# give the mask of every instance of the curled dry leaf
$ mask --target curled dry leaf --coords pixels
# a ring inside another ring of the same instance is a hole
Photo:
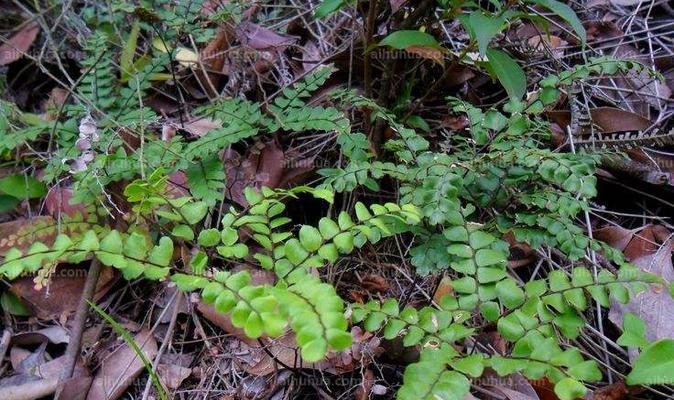
[[[369,292],[384,292],[390,288],[388,281],[383,276],[373,273],[369,273],[362,277],[361,282],[361,286]]]
[[[14,371],[14,375],[0,380],[0,387],[7,386],[19,386],[29,382],[41,379],[48,379],[59,378],[65,364],[66,358],[65,354],[52,360],[45,350],[48,342],[45,342],[34,351],[30,351],[20,347],[14,346],[10,351],[10,358],[12,367]],[[73,375],[76,377],[84,377],[89,376],[89,371],[84,365],[83,360],[78,358]]]
[[[220,27],[215,36],[204,49],[200,51],[199,58],[203,66],[208,68],[199,68],[194,71],[195,75],[200,87],[207,91],[209,96],[214,97],[218,95],[216,88],[220,87],[223,76],[223,69],[226,59],[227,51],[234,39],[234,34],[232,29],[228,25],[224,27]]]
[[[322,58],[321,52],[319,48],[313,40],[310,40],[302,46],[302,64],[304,72],[308,73],[315,69],[317,65],[321,62]]]
[[[222,127],[222,123],[220,121],[209,118],[197,118],[192,120],[185,123],[182,128],[190,134],[197,137],[201,137],[205,135],[210,131],[214,129]]]
[[[482,386],[501,394],[508,400],[540,400],[536,391],[529,381],[520,373],[511,374],[503,377],[499,376],[491,369],[487,369],[481,377],[474,382],[475,385]]]
[[[526,43],[528,48],[537,53],[546,54],[551,54],[555,59],[561,58],[564,54],[563,47],[569,44],[559,37],[552,35],[538,35],[529,38]]]
[[[160,378],[161,382],[165,384],[167,388],[171,389],[175,389],[179,388],[183,381],[188,378],[191,374],[192,370],[189,368],[183,367],[179,365],[162,363],[157,366],[157,373]]]
[[[62,383],[62,389],[59,394],[55,400],[85,400],[93,379],[93,377],[89,376],[77,376],[67,380]]]
[[[269,29],[250,22],[243,22],[236,28],[236,34],[241,44],[256,50],[270,50],[291,45],[297,42],[298,38],[292,36],[279,34]]]
[[[508,231],[504,236],[504,240],[508,242],[510,246],[509,265],[512,268],[517,268],[525,266],[530,264],[536,260],[536,255],[529,245],[525,243],[517,242],[513,233]]]
[[[232,149],[227,149],[224,156],[225,160],[226,183],[227,185],[226,196],[241,205],[248,205],[243,192],[246,187],[260,188],[264,186],[271,188],[276,188],[300,181],[314,168],[313,160],[307,159],[291,162],[287,161],[286,155],[274,141],[263,143],[258,143],[251,147],[247,158],[243,159],[239,153]]]
[[[641,0],[591,0],[587,2],[587,7],[590,8],[594,7],[611,5],[614,6],[622,6],[624,7],[637,5],[642,3],[649,4]]]
[[[285,397],[283,388],[293,375],[291,371],[283,370],[278,373],[265,376],[257,376],[253,375],[243,378],[236,389],[236,397],[226,396],[220,400],[246,400],[269,399],[281,399]]]
[[[17,334],[12,337],[12,345],[17,345],[38,344],[48,342],[55,344],[61,344],[68,343],[70,339],[70,334],[65,328],[56,325],[50,327],[34,331],[21,333]]]
[[[436,288],[435,292],[433,296],[433,301],[440,305],[441,298],[444,296],[452,293],[453,289],[451,285],[452,279],[448,276],[444,276],[441,280]]]
[[[594,132],[600,134],[603,132],[608,133],[626,131],[635,131],[648,129],[651,125],[651,121],[641,115],[613,107],[598,107],[590,110],[590,115],[593,125],[596,125],[602,132]],[[564,128],[570,124],[570,111],[549,111],[545,114],[553,121]],[[587,131],[581,131],[580,134],[591,134]]]
[[[68,187],[53,187],[49,189],[44,201],[44,206],[47,212],[52,216],[57,217],[61,214],[66,214],[72,217],[79,215],[86,217],[87,215],[86,206],[83,204],[72,204],[70,203],[73,193],[72,189]]]
[[[91,387],[87,396],[86,400],[114,400],[120,397],[145,368],[141,360],[130,346],[124,343],[110,355],[101,361],[99,369],[92,382]],[[144,330],[135,335],[134,339],[138,346],[142,351],[147,359],[153,359],[156,355],[158,350],[156,341],[149,330]]]
[[[0,45],[0,66],[9,64],[17,60],[23,56],[23,54],[27,52],[35,40],[40,30],[40,26],[35,22],[33,21],[26,24],[20,31],[15,34],[5,42]]]

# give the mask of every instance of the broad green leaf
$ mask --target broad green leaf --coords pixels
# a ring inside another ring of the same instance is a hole
[[[578,17],[571,7],[563,3],[556,0],[530,0],[534,3],[543,6],[559,16],[567,22],[574,30],[578,35],[584,45],[586,41],[586,31]]]
[[[304,262],[309,256],[309,254],[297,239],[291,239],[286,242],[284,247],[285,251],[285,256],[293,265],[297,266]]]
[[[341,252],[347,254],[353,251],[354,245],[354,235],[350,232],[343,232],[334,237],[333,242]]]
[[[453,289],[460,293],[474,293],[477,289],[476,282],[474,278],[470,277],[465,277],[458,279],[454,280],[450,283]]]
[[[10,314],[18,316],[29,316],[31,315],[30,311],[16,295],[11,292],[7,291],[2,293],[0,297],[0,305],[2,309],[6,311]]]
[[[31,199],[36,198],[40,198],[46,195],[47,191],[47,186],[37,179],[31,176],[16,174],[18,175],[11,175],[4,178],[0,179],[0,192],[18,199],[22,199],[27,198]]]
[[[471,35],[477,42],[480,56],[484,56],[487,50],[489,43],[493,37],[501,31],[504,23],[503,17],[499,17],[499,18],[487,15],[481,11],[474,11],[468,16],[463,15],[461,21]]]
[[[323,0],[314,10],[314,14],[315,18],[319,19],[331,14],[339,10],[347,4],[347,0]]]
[[[451,367],[456,370],[465,374],[471,377],[478,377],[482,375],[484,369],[483,356],[475,354],[475,355],[468,356],[455,360],[451,363]]]
[[[572,366],[568,370],[569,375],[579,380],[590,382],[598,381],[602,379],[602,374],[594,360],[588,360]]]
[[[121,254],[123,250],[123,241],[119,231],[113,229],[101,240],[100,245],[100,250],[111,253],[116,254]]]
[[[134,72],[133,61],[135,55],[140,28],[140,21],[135,19],[130,33],[122,51],[119,62],[122,81],[127,81]]]
[[[516,100],[521,100],[524,96],[526,92],[526,77],[524,72],[517,62],[511,58],[508,54],[500,50],[494,49],[488,49],[486,53],[487,55],[487,67],[491,74],[496,77],[505,89],[511,99]]]
[[[518,339],[524,335],[525,331],[521,324],[513,314],[500,318],[497,323],[497,328],[499,332],[503,337],[512,342],[516,341]]]
[[[338,329],[331,328],[327,330],[326,334],[328,342],[333,349],[338,350],[342,350],[348,348],[352,343],[352,337],[350,332],[343,331]]]
[[[485,319],[492,322],[497,320],[500,316],[500,309],[498,303],[491,301],[480,304],[480,312]]]
[[[222,242],[225,246],[231,246],[235,244],[239,239],[239,233],[234,229],[230,227],[226,227],[222,230],[221,234],[221,238]]]
[[[214,305],[215,309],[219,312],[225,314],[231,311],[231,310],[236,304],[236,297],[231,291],[227,290],[223,290],[218,296],[215,300]]]
[[[488,246],[496,240],[494,236],[488,233],[479,230],[471,233],[469,241],[471,247],[475,249],[479,249],[484,248]]]
[[[328,240],[340,233],[340,229],[338,225],[334,221],[326,217],[324,217],[319,220],[319,230],[324,239]]]
[[[442,49],[442,47],[438,41],[430,34],[416,30],[399,30],[401,31],[396,31],[390,34],[379,43],[380,46],[388,46],[396,49],[403,50],[412,47],[426,47],[438,49]]]
[[[323,338],[318,338],[314,340],[301,347],[301,351],[302,357],[305,361],[310,362],[316,362],[320,360],[324,357],[327,352],[328,348],[328,344]]]
[[[10,211],[16,208],[17,205],[19,204],[20,200],[15,197],[8,195],[0,195],[0,213]]]
[[[475,261],[478,267],[490,266],[491,265],[501,264],[507,261],[507,255],[501,251],[497,250],[489,249],[481,249],[476,252]]]
[[[480,267],[477,271],[478,281],[483,284],[487,283],[496,282],[501,280],[507,276],[506,272],[503,268],[497,267]]]
[[[514,309],[524,302],[525,298],[525,293],[517,284],[513,279],[506,279],[496,284],[496,289],[497,295],[502,304],[509,309]]]

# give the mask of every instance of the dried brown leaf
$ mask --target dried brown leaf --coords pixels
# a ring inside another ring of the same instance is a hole
[[[87,400],[114,400],[120,397],[145,368],[141,360],[130,346],[124,343],[108,357],[101,361],[101,365],[99,370],[95,376],[87,396]],[[158,350],[156,341],[149,330],[144,330],[135,335],[134,339],[144,354],[146,358],[153,359],[156,355]]]
[[[9,64],[17,60],[23,56],[23,54],[27,52],[35,40],[40,30],[38,23],[33,21],[25,25],[20,31],[15,34],[0,46],[0,66]]]
[[[236,34],[242,45],[258,50],[272,50],[280,47],[284,47],[293,44],[297,41],[297,38],[292,36],[280,34],[262,26],[249,22],[243,22],[236,28]]]
[[[635,314],[646,323],[646,336],[649,341],[655,341],[663,338],[674,337],[674,301],[666,289],[658,285],[647,287],[644,291],[634,294],[628,304],[624,305],[612,300],[608,319],[621,328],[625,313]],[[657,275],[669,282],[674,281],[674,272],[672,264],[672,251],[673,245],[671,234],[662,226],[649,225],[635,235],[624,250],[626,258],[643,271]],[[635,359],[636,352],[630,350],[630,358]]]
[[[62,315],[68,315],[77,309],[84,286],[89,265],[84,264],[84,266],[62,265],[57,266],[48,283],[48,288],[42,287],[37,290],[35,279],[42,279],[42,277],[20,277],[13,281],[10,290],[22,299],[36,317],[43,319],[57,318]],[[99,299],[109,290],[119,277],[119,273],[113,268],[105,267],[101,272],[94,297],[95,302]]]

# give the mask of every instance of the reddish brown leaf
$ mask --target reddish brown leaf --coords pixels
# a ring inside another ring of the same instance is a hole
[[[600,128],[602,132],[610,133],[612,132],[629,131],[644,130],[651,126],[650,120],[638,114],[612,107],[598,107],[590,110],[592,122]],[[570,113],[567,111],[549,111],[545,114],[564,129],[570,122]]]
[[[624,382],[620,381],[610,385],[597,389],[593,392],[592,400],[621,400],[626,398],[629,393]]]
[[[84,204],[69,204],[73,194],[72,188],[58,187],[54,187],[50,189],[45,198],[44,203],[45,208],[50,215],[57,218],[61,214],[66,214],[72,217],[79,215],[85,217],[87,216],[86,207]]]
[[[68,265],[59,265],[54,272],[46,288],[39,286],[45,277],[39,275],[35,277],[21,277],[13,281],[10,290],[22,299],[36,317],[44,319],[49,319],[72,313],[78,306],[88,270],[88,264],[78,266]],[[98,300],[109,290],[119,277],[118,272],[112,268],[104,267],[101,273],[93,300]],[[39,281],[37,286],[35,280]]]
[[[236,33],[242,45],[258,50],[270,50],[294,44],[298,38],[279,34],[269,29],[250,22],[243,22],[236,28]]]
[[[632,239],[634,235],[634,231],[623,228],[619,226],[611,225],[595,230],[593,232],[594,238],[604,242],[619,250],[623,251]]]
[[[258,143],[250,148],[247,158],[243,159],[239,153],[231,149],[226,150],[224,155],[227,180],[227,187],[226,196],[241,205],[246,205],[247,203],[243,194],[246,187],[260,188],[264,186],[271,188],[281,187],[298,182],[314,169],[313,160],[303,160],[293,163],[286,163],[286,156],[274,141],[263,143]]]
[[[374,373],[368,368],[363,375],[362,382],[355,391],[354,396],[356,400],[366,400],[370,399],[370,394],[375,381]]]
[[[201,137],[205,135],[212,130],[218,128],[222,127],[222,123],[219,121],[203,117],[205,118],[197,118],[187,122],[183,125],[182,129],[183,129],[192,135],[197,137]]]
[[[535,380],[529,381],[535,390],[540,400],[559,400],[559,399],[554,392],[554,385],[545,377]]]
[[[406,48],[405,47],[405,51],[416,55],[422,58],[428,59],[434,61],[440,65],[444,66],[444,55],[442,51],[436,48],[421,46],[410,46]]]
[[[369,291],[383,292],[389,289],[390,286],[385,278],[379,275],[375,274],[368,274],[362,277],[361,284],[363,288]]]
[[[441,280],[437,287],[433,296],[433,301],[440,305],[440,299],[444,296],[453,292],[451,284],[452,279],[448,276],[444,276]]]
[[[18,32],[10,38],[7,42],[0,45],[0,66],[9,64],[17,60],[22,57],[24,53],[26,53],[36,38],[41,29],[35,21],[28,23]]]

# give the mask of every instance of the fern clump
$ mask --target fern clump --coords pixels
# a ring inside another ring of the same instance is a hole
[[[193,69],[195,62],[175,58],[187,38],[202,42],[211,37],[210,29],[200,25],[205,1],[173,2],[161,0],[154,9],[123,7],[127,15],[106,15],[114,21],[137,16],[121,55],[111,50],[120,43],[102,28],[83,39],[82,75],[73,93],[77,105],[63,105],[57,118],[47,121],[0,101],[0,151],[5,154],[39,141],[53,156],[46,164],[45,181],[72,183],[74,201],[86,204],[86,212],[54,221],[36,223],[2,242],[7,249],[0,263],[0,277],[12,280],[28,272],[47,276],[60,263],[80,263],[90,259],[119,271],[126,280],[168,281],[183,292],[195,292],[252,339],[292,335],[304,362],[317,362],[352,346],[351,326],[360,324],[364,330],[421,350],[418,360],[406,366],[398,399],[462,399],[488,367],[503,377],[518,372],[531,379],[548,378],[561,400],[571,400],[586,394],[585,384],[603,379],[599,365],[573,344],[586,326],[586,315],[593,306],[608,308],[612,300],[626,304],[636,292],[666,283],[659,277],[639,270],[625,261],[621,253],[587,235],[577,220],[590,210],[588,200],[597,195],[595,173],[603,155],[581,145],[578,152],[558,152],[548,147],[552,133],[542,111],[557,102],[572,83],[592,77],[644,69],[636,63],[601,58],[541,80],[527,103],[515,97],[503,106],[482,109],[454,97],[446,97],[446,109],[466,117],[469,124],[439,145],[420,133],[425,122],[398,114],[351,90],[331,90],[320,105],[310,101],[336,70],[331,66],[321,66],[261,103],[241,97],[218,99],[186,111],[181,100],[177,118],[168,121],[143,102],[156,81],[175,80],[178,64]],[[239,207],[226,199],[229,178],[222,153],[264,138],[291,138],[314,134],[340,151],[337,164],[320,171],[320,184],[287,188],[247,187]],[[347,303],[322,269],[393,237],[409,246],[405,255],[418,276],[443,276],[449,284],[449,293],[419,306],[390,297]],[[525,276],[509,268],[511,237],[540,253],[551,249],[570,266]],[[389,127],[391,136],[381,148],[374,149],[367,135],[354,129],[344,110],[365,110],[371,124]],[[286,203],[301,196],[327,202],[330,210],[310,223],[294,223]],[[509,344],[503,353],[479,345],[476,337],[485,326],[494,328]],[[393,185],[396,199],[372,204],[349,200],[361,190],[376,191]],[[139,32],[156,35],[152,48],[136,59]],[[215,127],[199,134],[187,132],[186,118],[194,122],[205,118]],[[255,284],[251,271],[266,270],[273,279]],[[333,211],[337,193],[352,207]],[[177,188],[170,178],[183,174],[187,186]],[[593,261],[595,253],[602,253],[607,269]],[[643,346],[645,341],[628,337],[625,341]],[[116,185],[121,188],[114,199],[108,191]],[[176,98],[182,97],[181,85],[175,85]],[[124,214],[123,223],[109,217]]]

